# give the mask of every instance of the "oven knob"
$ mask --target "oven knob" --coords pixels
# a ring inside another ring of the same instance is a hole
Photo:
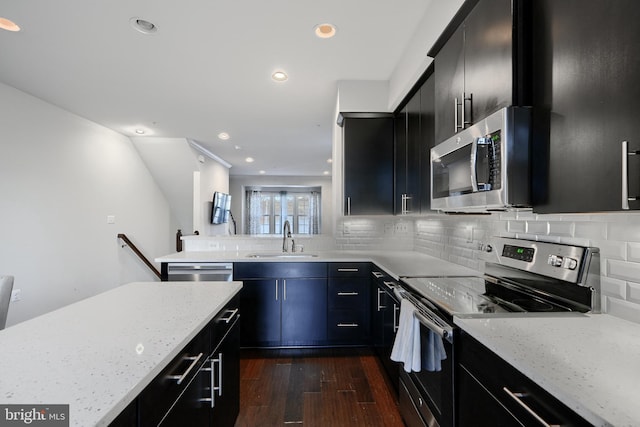
[[[553,255],[549,255],[547,264],[550,265],[554,267],[561,267],[563,264],[563,257],[561,256]]]
[[[420,407],[422,407],[424,402],[423,403],[423,399],[422,398],[418,398],[418,402]]]
[[[572,258],[566,257],[565,257],[563,262],[562,267],[566,269],[574,270],[577,268],[577,264],[578,264],[577,260]]]

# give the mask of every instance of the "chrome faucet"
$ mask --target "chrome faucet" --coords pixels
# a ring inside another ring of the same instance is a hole
[[[290,224],[288,220],[287,219],[284,223],[283,228],[283,242],[282,251],[284,252],[288,252],[288,248],[287,239],[288,239],[292,238],[290,226]],[[293,246],[291,251],[295,251],[295,246]]]

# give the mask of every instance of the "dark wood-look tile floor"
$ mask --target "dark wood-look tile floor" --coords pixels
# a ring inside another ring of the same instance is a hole
[[[397,400],[380,363],[374,354],[368,349],[336,349],[288,350],[243,350],[240,368],[240,413],[235,427],[305,426],[332,427],[376,426],[404,427],[398,408]]]

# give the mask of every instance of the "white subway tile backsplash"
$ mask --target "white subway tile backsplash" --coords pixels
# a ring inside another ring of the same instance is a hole
[[[600,249],[600,253],[601,259],[605,259],[626,260],[627,258],[626,250],[627,246],[625,243],[616,241],[598,240],[592,240],[589,245]]]
[[[564,237],[574,237],[574,223],[572,222],[553,221],[549,221],[549,235]]]
[[[634,263],[615,260],[608,259],[606,262],[606,274],[608,277],[640,283],[640,263]]]
[[[526,221],[526,231],[528,234],[541,235],[547,235],[549,231],[549,223],[546,221],[532,221]]]
[[[632,262],[636,262],[636,263],[640,262],[640,243],[631,242],[626,244],[627,250],[627,260]]]
[[[637,323],[640,323],[640,304],[637,304],[626,301],[621,300],[616,298],[606,297],[606,312],[612,315]]]
[[[615,240],[625,242],[640,242],[640,221],[635,223],[627,221],[622,220],[617,222],[609,223],[608,224],[607,236],[609,240]]]
[[[627,299],[627,282],[620,280],[608,277],[603,276],[601,279],[601,291],[602,295],[609,296],[621,299]]]
[[[627,285],[627,300],[636,303],[640,303],[640,283],[628,282]]]
[[[507,226],[507,228],[508,232],[513,233],[527,233],[527,222],[525,221],[513,220],[509,220]]]
[[[603,222],[575,222],[575,236],[584,238],[589,239],[601,240],[606,239],[607,224]]]

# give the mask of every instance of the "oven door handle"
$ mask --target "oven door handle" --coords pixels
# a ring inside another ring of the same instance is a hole
[[[435,333],[443,339],[447,340],[449,343],[453,343],[453,328],[450,327],[444,328],[425,316],[417,311],[413,314],[423,325]]]

